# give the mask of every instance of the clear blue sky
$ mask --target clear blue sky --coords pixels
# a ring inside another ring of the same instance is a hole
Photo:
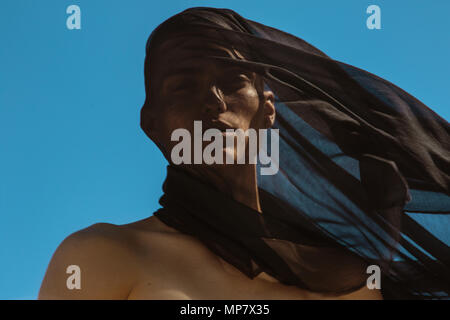
[[[227,7],[250,19],[278,28],[298,36],[313,44],[333,58],[370,71],[396,84],[422,101],[445,118],[449,120],[450,28],[448,22],[450,0],[421,0],[371,1],[357,0],[335,1],[331,0],[257,1],[228,0],[224,1],[136,1],[1,0],[0,6],[0,157],[0,299],[35,299],[52,253],[68,234],[98,222],[121,224],[149,217],[158,206],[166,163],[160,153],[139,129],[139,111],[144,100],[143,65],[145,42],[151,31],[162,21],[186,8],[196,6]],[[71,3],[81,7],[81,30],[68,30],[66,26],[66,9]],[[371,3],[381,7],[381,30],[368,30],[366,26],[366,9]]]

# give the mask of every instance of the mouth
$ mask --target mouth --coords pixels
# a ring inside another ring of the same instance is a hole
[[[234,133],[235,128],[227,123],[217,119],[212,119],[208,121],[206,121],[205,130],[213,128],[216,129],[220,130],[223,134],[231,133],[226,131],[227,130],[233,130]]]

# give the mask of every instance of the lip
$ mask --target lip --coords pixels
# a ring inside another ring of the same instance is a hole
[[[223,132],[224,133],[226,133],[226,130],[229,129],[235,130],[235,128],[227,123],[217,119],[212,119],[210,120],[205,122],[205,130],[213,128],[217,129]]]

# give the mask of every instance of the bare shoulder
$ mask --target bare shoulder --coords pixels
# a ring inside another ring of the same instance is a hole
[[[127,299],[134,287],[144,278],[149,276],[160,277],[159,266],[164,265],[178,265],[171,260],[174,256],[179,260],[181,255],[196,248],[201,250],[203,246],[197,240],[166,225],[154,216],[145,219],[124,225],[117,225],[106,223],[97,223],[73,233],[65,238],[58,247],[53,255],[49,264],[39,292],[39,299]],[[69,288],[75,272],[79,272],[80,282],[80,288]]]
[[[54,253],[49,264],[39,292],[39,299],[121,299],[126,298],[133,285],[135,270],[138,263],[136,253],[136,241],[131,232],[121,226],[105,223],[97,223],[70,235],[63,240]]]

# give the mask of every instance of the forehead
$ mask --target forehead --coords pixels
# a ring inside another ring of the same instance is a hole
[[[165,76],[181,69],[188,71],[194,71],[206,66],[214,66],[221,67],[224,62],[220,63],[211,57],[225,57],[234,60],[246,60],[241,52],[232,47],[210,41],[206,42],[194,37],[190,37],[173,37],[164,41],[153,49],[150,58],[150,62],[153,67],[153,71],[164,77]]]

